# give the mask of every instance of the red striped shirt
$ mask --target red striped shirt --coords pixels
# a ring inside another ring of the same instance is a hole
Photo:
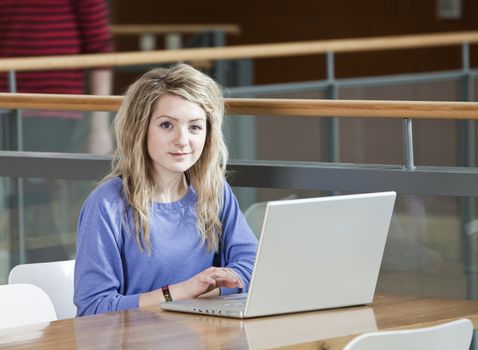
[[[87,53],[103,53],[112,51],[112,42],[108,24],[108,17],[107,8],[104,0],[0,0],[0,57],[22,57],[56,55],[73,55]],[[17,92],[79,94],[84,93],[84,69],[79,69],[36,72],[17,72]],[[8,91],[7,73],[0,73],[0,91]],[[68,117],[73,118],[71,113]]]

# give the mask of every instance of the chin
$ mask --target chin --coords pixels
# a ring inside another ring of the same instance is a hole
[[[181,166],[177,166],[179,165],[169,167],[167,170],[173,173],[183,173],[185,172],[193,166],[193,164]]]

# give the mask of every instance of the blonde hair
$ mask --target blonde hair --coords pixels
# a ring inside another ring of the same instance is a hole
[[[147,143],[147,132],[149,123],[158,100],[165,94],[177,95],[201,107],[206,112],[206,138],[203,151],[199,159],[186,173],[187,178],[197,193],[196,215],[198,228],[203,242],[207,242],[208,249],[217,251],[222,233],[222,225],[219,217],[222,205],[225,171],[228,155],[222,132],[222,125],[224,113],[224,101],[221,89],[210,77],[186,64],[178,64],[168,69],[154,69],[146,73],[128,88],[114,122],[117,144],[117,148],[113,158],[112,171],[106,178],[121,176],[123,184],[123,194],[133,213],[135,237],[141,250],[151,251],[149,218],[149,212],[155,187],[153,176],[153,164],[148,152]]]

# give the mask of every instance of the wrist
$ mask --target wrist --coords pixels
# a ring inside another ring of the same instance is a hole
[[[184,290],[183,292],[182,281],[181,283],[171,284],[169,287],[169,293],[171,294],[171,298],[174,300],[188,299],[184,295]]]
[[[189,299],[192,298],[187,292],[188,288],[184,284],[184,282],[180,282],[180,283],[169,285],[169,291],[172,299],[175,300]]]

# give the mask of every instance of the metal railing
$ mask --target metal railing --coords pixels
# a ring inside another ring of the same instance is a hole
[[[247,115],[308,116],[313,117],[330,116],[354,118],[390,118],[403,120],[403,145],[404,162],[400,165],[384,165],[278,161],[231,160],[230,167],[235,171],[231,180],[234,185],[248,187],[259,187],[351,191],[376,191],[393,189],[400,193],[431,194],[453,196],[478,196],[478,167],[450,167],[416,166],[413,162],[413,144],[412,119],[446,119],[469,120],[478,119],[478,103],[472,102],[377,101],[317,100],[230,99],[226,99],[226,108],[228,115]],[[0,176],[20,177],[24,176],[37,177],[94,180],[105,174],[109,166],[110,157],[76,154],[0,151]],[[100,110],[115,111],[119,106],[123,97],[113,96],[91,96],[16,94],[1,93],[0,98],[0,108],[21,108],[75,110]]]

